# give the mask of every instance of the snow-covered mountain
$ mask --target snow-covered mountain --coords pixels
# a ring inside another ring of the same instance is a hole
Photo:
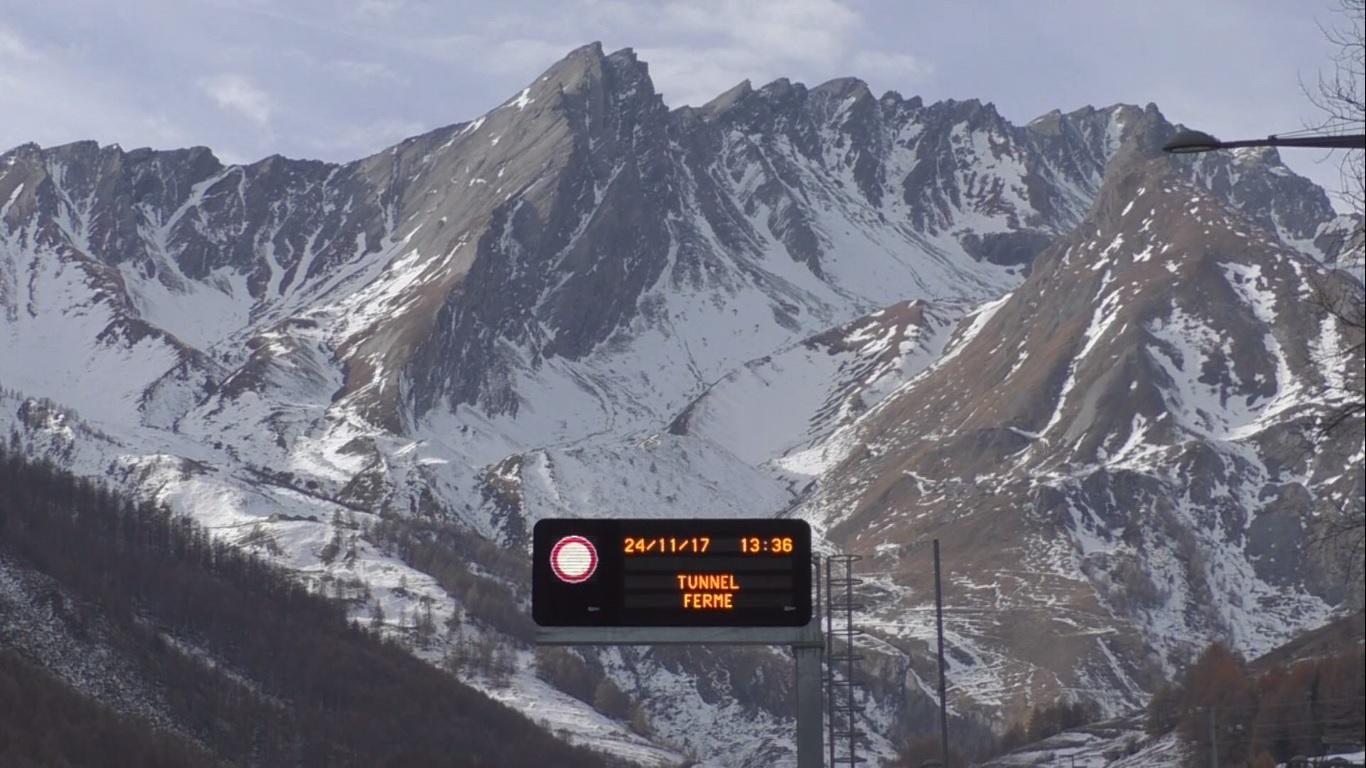
[[[922,558],[909,558],[904,545],[927,535],[943,538],[961,622],[954,639],[961,698],[1021,710],[1065,694],[1086,697],[1115,714],[1142,703],[1153,684],[1170,677],[1202,642],[1223,637],[1250,653],[1262,653],[1306,626],[1322,623],[1343,597],[1341,577],[1316,541],[1342,506],[1361,503],[1363,437],[1359,422],[1323,435],[1320,431],[1349,393],[1343,378],[1361,369],[1360,336],[1323,313],[1314,300],[1315,278],[1327,280],[1318,263],[1278,241],[1161,158],[1137,164],[1108,181],[1089,220],[1041,254],[1025,284],[979,311],[929,370],[905,384],[854,427],[850,447],[803,510],[830,525],[830,538],[872,559],[888,599],[874,622],[896,637],[926,637],[930,624],[902,600],[927,588]]]
[[[634,53],[581,47],[495,110],[344,165],[276,158],[225,167],[204,147],[166,152],[82,143],[46,149],[27,144],[0,155],[0,424],[32,453],[168,503],[230,541],[265,552],[410,640],[419,654],[437,661],[453,643],[497,635],[527,668],[525,535],[540,516],[806,516],[834,547],[871,555],[887,689],[872,718],[885,725],[920,692],[924,565],[904,548],[930,535],[944,539],[958,615],[951,623],[958,711],[997,719],[1063,690],[1093,696],[1113,710],[1131,704],[1193,644],[1220,635],[1257,650],[1324,619],[1343,596],[1313,563],[1299,522],[1335,499],[1360,503],[1361,429],[1319,440],[1310,428],[1359,361],[1338,354],[1355,343],[1304,299],[1354,222],[1334,217],[1324,193],[1263,151],[1175,162],[1155,155],[1173,128],[1153,105],[1055,112],[1016,127],[986,104],[873,95],[862,82],[741,84],[703,107],[666,108]],[[757,765],[790,760],[789,723],[774,657],[620,651],[590,659],[638,700],[652,730],[604,716],[526,672],[487,690],[554,728],[649,764],[694,754],[710,765]],[[437,638],[418,637],[418,611],[434,614]]]

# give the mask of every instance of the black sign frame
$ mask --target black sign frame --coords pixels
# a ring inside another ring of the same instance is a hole
[[[589,519],[549,518],[538,521],[533,530],[533,620],[542,627],[788,627],[807,625],[812,617],[811,532],[804,520],[764,518],[748,519]],[[553,549],[568,537],[583,537],[595,549],[593,576],[570,583],[557,576],[550,560]],[[684,609],[684,591],[675,581],[681,574],[717,575],[722,578],[720,589],[699,588],[692,598],[730,593],[730,609]]]

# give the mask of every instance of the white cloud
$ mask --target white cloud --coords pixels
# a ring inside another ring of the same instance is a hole
[[[83,139],[120,143],[126,147],[182,144],[188,137],[183,127],[160,107],[148,110],[137,102],[137,92],[130,92],[115,72],[86,66],[70,49],[43,43],[43,38],[25,34],[0,23],[0,113],[6,116],[0,123],[0,153],[27,141],[52,146]]]
[[[757,88],[774,78],[780,69],[760,55],[746,49],[736,47],[704,49],[680,47],[660,47],[640,50],[640,56],[648,63],[652,79],[668,104],[673,107],[684,105],[700,106],[744,80],[749,78]]]
[[[856,53],[851,61],[859,76],[868,77],[877,77],[900,81],[921,79],[934,73],[934,68],[932,64],[910,54],[867,50]]]
[[[328,78],[352,86],[362,87],[379,84],[394,86],[408,83],[409,79],[405,74],[401,74],[382,61],[372,58],[356,58],[321,55],[295,46],[280,53],[289,61],[288,66],[297,68],[296,72],[316,82],[316,78]]]
[[[359,0],[354,7],[353,12],[355,16],[362,20],[385,21],[392,19],[403,7],[404,3],[400,0]]]
[[[452,35],[427,37],[409,37],[401,43],[402,48],[432,60],[454,64],[473,70],[498,75],[513,75],[529,77],[542,71],[585,42],[571,38],[563,41],[556,41],[520,36],[498,39],[483,35],[461,33]]]
[[[202,90],[221,108],[238,114],[263,127],[269,124],[274,105],[268,94],[243,76],[235,74],[223,74],[212,78],[201,80],[199,84]]]
[[[401,82],[402,80],[393,70],[381,63],[373,61],[360,61],[343,59],[330,62],[328,67],[342,79],[355,84],[363,84],[381,82]]]
[[[710,0],[706,2],[670,2],[663,8],[664,23],[674,28],[715,38],[730,39],[734,44],[775,60],[833,62],[843,57],[860,22],[860,17],[853,10],[834,0]]]
[[[515,74],[525,72],[539,73],[586,41],[551,41],[535,38],[515,37],[507,40],[481,44],[481,48],[486,51],[486,59],[475,62],[475,66],[485,71],[496,73]]]
[[[0,24],[0,59],[27,60],[34,60],[36,56],[17,32]]]
[[[404,139],[423,133],[429,127],[417,121],[396,119],[380,119],[372,122],[339,127],[335,130],[309,138],[306,142],[312,148],[335,156],[356,157],[379,151]]]
[[[839,0],[700,0],[696,2],[670,2],[661,7],[650,20],[638,14],[623,23],[624,34],[639,34],[639,29],[652,27],[668,30],[669,43],[662,45],[642,44],[640,54],[649,64],[658,88],[671,106],[703,104],[742,80],[750,79],[756,88],[781,75],[813,85],[832,77],[853,76],[880,80],[879,84],[902,85],[907,81],[922,79],[934,71],[931,62],[905,52],[889,52],[867,47],[869,25],[858,10]]]

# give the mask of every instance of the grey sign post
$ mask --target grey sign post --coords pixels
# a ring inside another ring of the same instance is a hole
[[[796,660],[797,750],[797,768],[823,768],[823,714],[821,660],[823,637],[818,616],[814,616],[809,624],[797,627],[537,627],[537,645],[784,645],[792,648]]]
[[[538,521],[533,530],[533,612],[537,645],[783,645],[792,648],[796,668],[797,768],[823,768],[823,636],[820,623],[820,576],[807,523],[796,519],[544,519]]]

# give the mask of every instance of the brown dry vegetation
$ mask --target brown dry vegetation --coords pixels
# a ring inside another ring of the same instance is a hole
[[[1180,680],[1155,692],[1147,712],[1147,730],[1154,735],[1176,731],[1185,745],[1189,766],[1209,766],[1213,748],[1221,765],[1251,765],[1283,763],[1294,755],[1321,756],[1330,745],[1361,743],[1366,737],[1366,656],[1360,643],[1347,644],[1331,654],[1287,664],[1263,666],[1261,671],[1218,642],[1208,647]]]

